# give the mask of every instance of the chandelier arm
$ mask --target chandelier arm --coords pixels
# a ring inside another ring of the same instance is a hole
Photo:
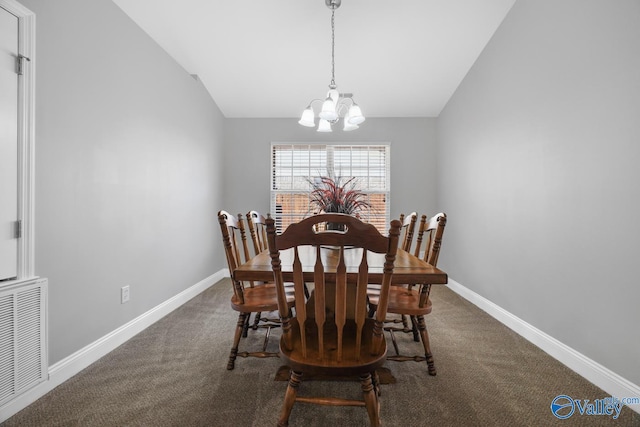
[[[312,100],[308,103],[307,109],[308,108],[312,108],[313,110],[313,104],[317,102],[324,102],[324,100],[322,99],[317,98]]]
[[[340,101],[344,103],[347,103],[345,102],[349,101],[351,106],[355,104],[355,101],[353,99],[353,95],[349,93],[340,93]]]
[[[347,113],[350,106],[345,103],[343,99],[342,98],[340,103],[339,101],[338,107],[337,105],[336,112],[337,112],[339,117],[345,117],[343,116]]]

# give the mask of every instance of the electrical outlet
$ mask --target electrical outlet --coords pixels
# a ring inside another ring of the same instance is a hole
[[[123,286],[121,289],[121,304],[127,303],[129,301],[130,295],[130,288],[128,284],[127,286]]]

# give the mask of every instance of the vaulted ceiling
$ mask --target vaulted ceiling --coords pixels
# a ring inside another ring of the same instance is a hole
[[[191,74],[198,76],[227,118],[261,118],[298,117],[311,99],[325,97],[331,78],[331,12],[323,0],[180,0],[113,0],[120,8]],[[351,92],[367,117],[437,117],[516,0],[343,0],[335,15],[335,76],[339,92]]]

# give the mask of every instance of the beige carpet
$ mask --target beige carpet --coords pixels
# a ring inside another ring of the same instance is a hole
[[[225,370],[237,315],[229,307],[231,289],[229,280],[223,280],[195,298],[5,422],[9,426],[275,426],[286,385],[285,381],[275,381],[281,362],[278,358],[260,359],[238,359],[235,371]],[[609,396],[445,287],[433,287],[433,312],[427,319],[438,374],[435,378],[427,375],[426,364],[413,362],[387,362],[387,368],[397,383],[382,385],[381,416],[385,427],[453,426],[640,426],[640,415],[625,407],[617,421],[610,416],[580,415],[577,410],[569,419],[557,420],[549,408],[553,398],[561,394],[591,401]],[[366,413],[363,409],[296,404],[291,417],[290,426],[368,426]],[[359,383],[311,381],[301,385],[300,394],[329,394],[337,390],[343,397],[359,397]],[[419,354],[420,344],[413,342],[410,335],[400,334],[402,349]],[[261,331],[241,342],[241,348],[262,346]],[[279,333],[273,332],[268,349],[276,352]]]

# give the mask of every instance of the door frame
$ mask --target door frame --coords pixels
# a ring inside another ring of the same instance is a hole
[[[19,54],[30,59],[23,61],[22,74],[18,79],[18,219],[21,223],[21,238],[18,239],[17,276],[15,280],[2,282],[0,286],[4,286],[28,280],[35,278],[34,253],[34,241],[35,160],[35,14],[15,0],[0,0],[0,6],[17,17],[18,21]]]

